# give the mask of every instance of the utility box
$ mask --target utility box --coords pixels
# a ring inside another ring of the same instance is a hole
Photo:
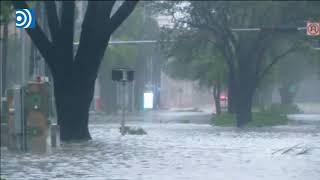
[[[38,152],[46,152],[50,148],[51,140],[50,134],[49,107],[49,84],[46,82],[31,82],[26,86],[24,95],[25,101],[25,109],[24,107],[25,112],[26,128],[27,151]]]
[[[29,82],[24,88],[18,87],[7,91],[7,98],[9,115],[8,122],[8,150],[15,150],[27,152],[49,152],[51,149],[51,145],[56,147],[59,146],[59,126],[55,124],[52,128],[49,120],[50,96],[50,87],[48,82],[38,81],[40,82]]]

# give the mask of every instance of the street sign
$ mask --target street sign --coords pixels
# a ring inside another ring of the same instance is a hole
[[[115,81],[130,82],[134,80],[134,71],[126,68],[121,68],[117,69],[112,69],[112,80]]]
[[[312,36],[319,36],[320,34],[320,22],[307,22],[307,35]]]
[[[127,131],[127,129],[125,125],[125,118],[126,104],[126,99],[125,97],[127,93],[126,92],[126,83],[128,82],[132,82],[134,78],[134,71],[127,68],[119,68],[117,69],[112,69],[112,80],[115,81],[119,82],[123,85],[121,86],[122,92],[122,115],[120,131],[122,135],[125,135]]]

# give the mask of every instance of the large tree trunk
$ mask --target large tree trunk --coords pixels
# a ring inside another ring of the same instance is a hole
[[[66,80],[62,77],[54,76],[54,90],[56,101],[56,106],[58,118],[58,123],[60,126],[60,132],[61,140],[65,141],[72,140],[87,140],[91,138],[88,128],[89,109],[93,97],[94,91],[94,81],[86,80],[79,81],[70,79]]]
[[[257,79],[255,71],[255,67],[254,63],[254,59],[250,59],[253,57],[250,57],[249,53],[244,53],[248,51],[245,51],[239,55],[239,64],[237,76],[233,78],[238,80],[237,81],[235,85],[236,87],[235,89],[237,93],[235,97],[237,102],[236,105],[236,109],[237,127],[242,127],[252,120],[252,111],[251,113],[253,100],[255,89],[256,91],[256,79]],[[247,48],[244,49],[247,50]]]
[[[239,96],[237,96],[237,104],[236,113],[237,123],[237,127],[242,127],[252,120],[252,114],[251,109],[252,109],[253,91],[245,87],[242,87],[238,89],[240,89]]]

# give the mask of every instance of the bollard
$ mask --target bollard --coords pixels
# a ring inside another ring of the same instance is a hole
[[[15,87],[14,89],[11,89],[7,91],[8,113],[8,149],[15,151],[25,151],[26,149],[26,143],[25,124],[24,114],[23,107],[24,109],[23,96],[23,89],[19,87]]]
[[[54,124],[52,125],[51,126],[51,130],[50,128],[51,134],[51,143],[52,147],[60,147],[60,129],[59,125],[55,124]]]

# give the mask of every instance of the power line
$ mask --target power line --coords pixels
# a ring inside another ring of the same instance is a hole
[[[298,30],[296,31],[306,30],[306,27],[295,27],[291,28],[232,28],[231,30],[236,32],[238,31],[242,32],[241,31],[249,32],[247,31],[259,31],[267,29],[280,30]],[[157,43],[162,41],[154,40],[132,40],[126,41],[116,40],[112,40],[108,42],[110,45],[123,44],[140,44]],[[79,45],[79,42],[74,42],[74,45]],[[173,42],[172,40],[170,41],[170,39],[169,42]],[[168,42],[168,41],[164,41],[164,42]]]
[[[295,30],[299,31],[308,29],[305,27],[279,27],[281,28],[277,27],[275,28],[233,28],[230,30],[235,32],[239,31],[237,32],[245,31],[243,32],[254,31],[270,30]]]
[[[305,27],[282,27],[280,28],[232,28],[231,30],[235,32],[248,32],[255,31],[270,30],[274,30],[291,31],[300,31],[308,29]],[[113,45],[130,44],[150,44],[162,42],[173,42],[173,40],[159,41],[161,40],[131,40],[127,41],[115,40],[111,40],[110,42],[109,40],[109,45]],[[77,46],[79,45],[79,42],[74,42],[74,45]],[[320,50],[320,46],[319,48],[314,48],[314,50]]]

